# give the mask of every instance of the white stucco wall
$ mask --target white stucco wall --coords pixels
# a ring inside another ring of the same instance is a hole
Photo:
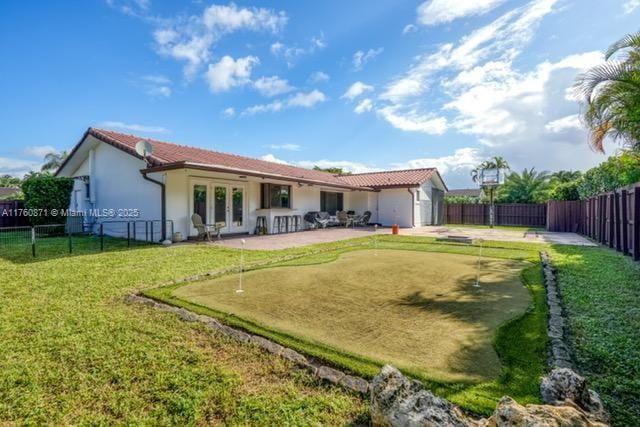
[[[378,222],[385,226],[390,226],[397,223],[401,227],[412,227],[412,211],[417,209],[415,202],[415,196],[409,193],[407,188],[395,188],[393,189],[383,189],[378,194]]]

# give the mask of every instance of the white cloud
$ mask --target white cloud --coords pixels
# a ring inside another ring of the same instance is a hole
[[[288,100],[287,105],[291,107],[303,107],[308,108],[312,107],[317,104],[326,101],[326,96],[321,91],[317,90],[312,91],[307,93],[300,92],[296,94]]]
[[[395,106],[387,106],[377,110],[377,113],[386,120],[393,126],[401,130],[406,131],[419,132],[434,135],[439,135],[444,133],[447,129],[447,119],[434,113],[421,113],[416,110],[408,111],[403,111],[401,115]]]
[[[259,59],[254,56],[248,56],[235,60],[231,57],[227,55],[222,58],[217,64],[210,64],[205,76],[206,79],[212,92],[219,92],[226,91],[234,87],[241,86],[249,83],[253,66],[259,63]]]
[[[315,84],[328,81],[331,77],[326,73],[322,71],[317,71],[313,73],[309,76],[308,82],[310,83]]]
[[[172,89],[171,87],[172,83],[171,79],[163,75],[157,74],[150,75],[144,75],[135,81],[134,80],[134,85],[143,89],[146,93],[152,97],[167,98],[172,95]]]
[[[221,113],[224,118],[231,118],[235,116],[236,112],[234,108],[233,107],[229,107],[225,109]]]
[[[59,151],[50,145],[44,145],[42,146],[30,146],[25,149],[24,152],[27,155],[39,158],[43,158],[46,155],[50,153],[56,153]]]
[[[458,0],[454,1],[446,0],[428,0],[417,7],[417,21],[423,25],[434,25],[451,22],[456,19],[476,15],[480,15],[486,13],[504,2],[506,0]]]
[[[225,35],[241,30],[277,32],[286,25],[288,19],[285,13],[263,8],[241,8],[232,3],[228,5],[213,5],[206,8],[201,15],[195,15],[168,20],[154,20],[161,23],[153,34],[156,45],[156,53],[185,63],[184,71],[186,78],[192,78],[201,66],[211,59],[211,47]]]
[[[449,188],[457,188],[472,187],[473,183],[470,177],[471,170],[481,162],[486,159],[488,153],[484,153],[479,149],[466,147],[464,148],[456,149],[453,154],[439,157],[413,159],[403,163],[399,163],[392,165],[397,169],[421,168],[436,167],[442,176]]]
[[[374,90],[374,87],[366,84],[360,81],[357,81],[351,85],[348,89],[340,98],[345,98],[351,101],[363,94],[370,91]]]
[[[133,124],[116,121],[102,121],[97,124],[98,127],[117,129],[125,130],[134,132],[153,133],[166,133],[170,131],[164,127],[156,126],[150,126],[132,123]]]
[[[33,170],[40,170],[41,163],[28,160],[11,158],[0,157],[0,175],[9,175],[17,177],[23,177],[27,173]]]
[[[546,130],[552,133],[559,133],[571,130],[582,129],[583,127],[580,121],[580,116],[577,114],[573,114],[548,122],[545,126]]]
[[[279,78],[278,76],[272,76],[270,77],[262,77],[253,83],[255,88],[262,94],[270,97],[280,95],[292,91],[295,87],[290,86],[287,80]]]
[[[373,107],[373,102],[370,98],[366,98],[363,100],[355,107],[354,112],[358,114],[362,114],[362,113],[371,111]]]
[[[623,5],[623,9],[625,14],[629,14],[636,10],[640,5],[640,0],[627,0]]]
[[[312,37],[308,43],[308,47],[301,47],[297,45],[287,46],[281,42],[276,42],[270,45],[270,50],[275,57],[280,57],[285,59],[289,67],[293,67],[295,62],[300,56],[312,54],[327,47],[327,44],[324,37],[324,33],[320,35]]]
[[[384,48],[380,47],[376,49],[370,49],[366,52],[359,50],[354,53],[352,61],[354,70],[358,71],[362,69],[367,63],[383,52]]]
[[[260,104],[249,107],[244,110],[241,115],[244,116],[251,116],[256,114],[277,112],[289,108],[310,108],[318,104],[323,102],[327,99],[325,94],[318,90],[314,90],[310,92],[299,92],[283,100],[276,100],[267,104]]]
[[[417,27],[413,24],[407,24],[403,29],[402,34],[406,34],[417,31]]]
[[[299,151],[300,151],[301,147],[300,145],[296,144],[269,144],[271,145],[267,145],[264,147],[276,150]]]
[[[268,154],[261,156],[261,158],[259,159],[266,161],[281,164],[289,164],[289,163],[285,161],[278,158],[272,154]]]
[[[150,4],[150,0],[106,0],[107,5],[127,15],[136,17],[140,17],[146,14],[149,8]]]

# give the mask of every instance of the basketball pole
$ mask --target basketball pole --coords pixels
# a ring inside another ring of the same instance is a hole
[[[243,276],[244,270],[243,266],[244,258],[244,246],[246,242],[245,239],[241,239],[241,243],[240,264],[239,284],[239,288],[236,291],[236,293],[243,293],[244,291],[242,287],[243,283]]]

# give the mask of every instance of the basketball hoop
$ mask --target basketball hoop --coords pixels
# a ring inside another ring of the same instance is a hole
[[[499,168],[487,168],[479,170],[479,183],[481,188],[485,188],[489,190],[490,200],[490,208],[489,212],[490,228],[493,228],[495,223],[495,215],[494,194],[497,187],[504,184],[507,173],[507,169]]]

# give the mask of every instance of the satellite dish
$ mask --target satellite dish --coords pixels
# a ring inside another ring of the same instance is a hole
[[[136,151],[139,155],[145,159],[153,153],[153,147],[151,143],[145,140],[141,140],[136,143],[135,147]]]

